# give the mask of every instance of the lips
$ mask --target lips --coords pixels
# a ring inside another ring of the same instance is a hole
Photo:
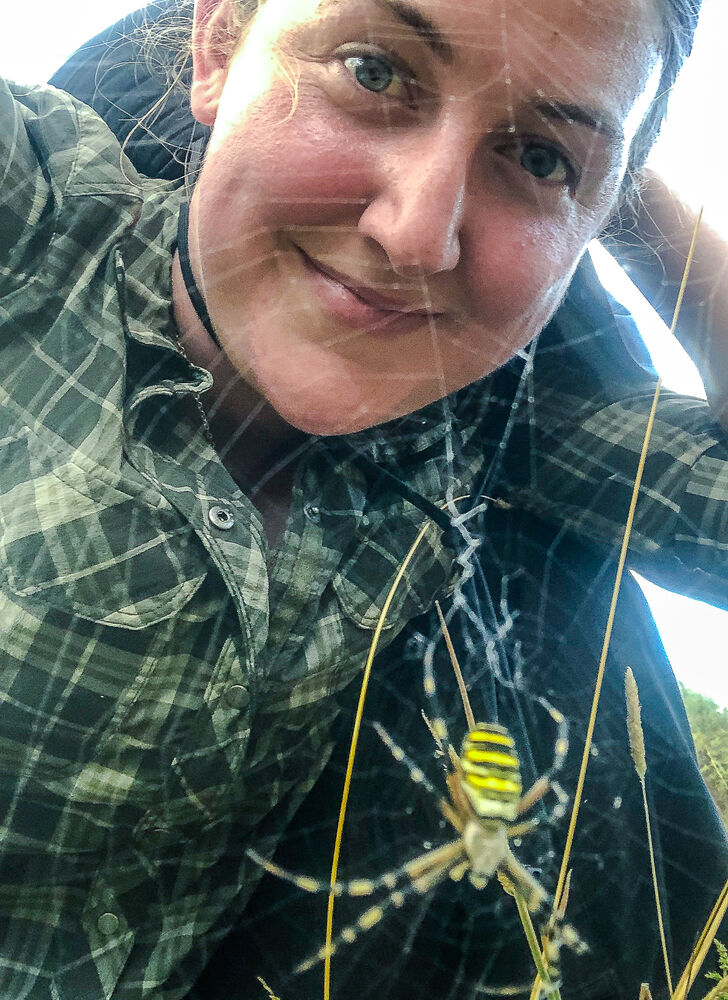
[[[345,325],[359,329],[365,328],[372,332],[381,331],[391,333],[398,333],[417,328],[439,313],[416,308],[406,303],[396,301],[367,286],[362,285],[332,268],[312,259],[303,250],[298,249],[315,293],[324,309]]]

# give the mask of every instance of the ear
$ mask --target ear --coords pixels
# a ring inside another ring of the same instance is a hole
[[[191,110],[195,118],[202,124],[210,126],[214,123],[227,73],[229,59],[235,45],[228,0],[198,0],[195,6],[194,23],[192,37],[193,61],[193,80],[190,97]]]

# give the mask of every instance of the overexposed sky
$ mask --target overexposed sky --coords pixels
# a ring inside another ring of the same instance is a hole
[[[669,117],[659,141],[652,153],[649,163],[696,209],[703,204],[709,222],[728,238],[728,211],[725,122],[726,118],[726,45],[728,41],[728,0],[704,0],[692,57],[686,65],[670,101]]]
[[[649,162],[695,207],[703,204],[711,224],[728,237],[728,200],[726,196],[725,119],[725,46],[728,39],[728,0],[705,0],[693,57],[682,75],[671,101],[669,122]],[[0,19],[0,74],[27,83],[42,83],[83,42],[140,4],[132,0],[36,0],[26,3],[6,3]],[[690,687],[705,693],[728,708],[728,672],[725,652],[728,645],[728,614],[661,591],[652,585],[644,586],[677,676]],[[634,298],[625,282],[616,281],[613,292],[632,309],[644,329],[652,355],[670,387],[692,394],[701,392],[695,369],[678,346],[667,342],[667,333],[640,298]]]

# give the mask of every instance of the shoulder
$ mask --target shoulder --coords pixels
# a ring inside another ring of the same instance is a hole
[[[141,179],[124,155],[117,140],[94,111],[63,92],[47,86],[28,87],[0,80],[0,226],[4,238],[0,247],[0,296],[26,296],[31,283],[42,273],[65,286],[90,262],[97,261],[136,224],[144,198]]]
[[[39,164],[58,194],[73,193],[78,189],[88,192],[105,190],[141,196],[141,181],[135,169],[124,155],[118,141],[95,111],[63,91],[46,85],[29,87],[9,82],[1,84],[0,99],[4,118],[15,110]]]

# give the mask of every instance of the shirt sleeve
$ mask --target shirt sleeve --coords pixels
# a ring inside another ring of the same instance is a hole
[[[577,312],[565,310],[558,317],[558,330],[550,329],[538,346],[500,467],[504,498],[585,538],[620,551],[656,384],[649,374],[631,360],[615,331],[588,329]],[[659,585],[728,608],[728,437],[714,419],[706,401],[661,390],[636,507],[630,542],[630,564]],[[576,337],[575,327],[584,334]]]
[[[71,280],[71,272],[89,257],[90,249],[98,256],[104,243],[118,240],[123,230],[135,222],[141,203],[140,179],[131,164],[123,157],[119,144],[96,114],[68,94],[48,86],[24,87],[0,79],[0,322],[3,318],[1,297],[19,289],[25,289],[53,255],[53,282]]]
[[[43,244],[47,245],[52,235],[52,224],[58,200],[48,167],[48,145],[39,141],[39,124],[44,117],[51,117],[54,113],[48,102],[38,101],[39,88],[21,88],[0,79],[0,287],[4,292],[14,287],[27,276],[31,261]],[[68,113],[66,109],[66,129],[56,120],[56,131],[69,133]],[[75,137],[75,129],[69,131]]]

